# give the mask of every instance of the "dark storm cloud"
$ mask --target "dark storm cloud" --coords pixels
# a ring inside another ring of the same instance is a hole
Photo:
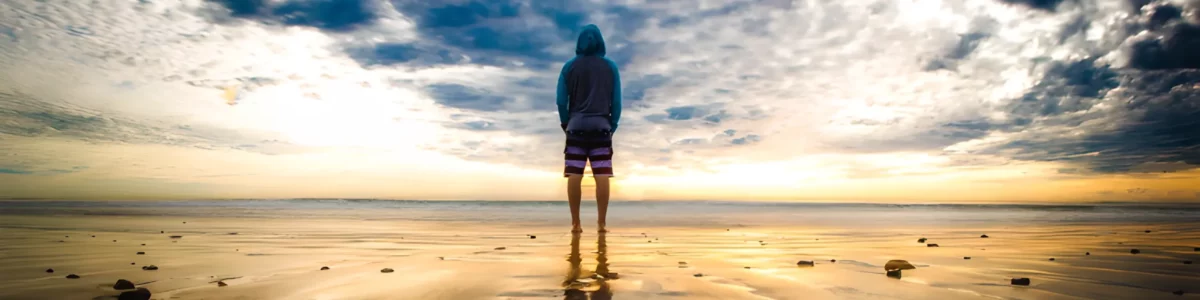
[[[1161,38],[1151,38],[1135,42],[1131,47],[1130,65],[1135,68],[1148,70],[1183,69],[1195,69],[1200,68],[1200,41],[1200,25],[1185,23],[1173,23],[1160,30]]]
[[[999,0],[1002,2],[1010,4],[1026,6],[1027,7],[1040,10],[1054,12],[1060,3],[1065,2],[1064,0]]]
[[[424,88],[434,99],[439,104],[449,107],[485,111],[498,111],[506,109],[507,104],[514,101],[512,97],[497,96],[486,90],[471,87],[459,84],[433,84]]]
[[[264,0],[207,0],[223,7],[228,13],[230,17],[258,21],[266,23],[310,27],[331,31],[342,32],[351,31],[374,22],[379,18],[377,0],[293,0],[276,3]]]

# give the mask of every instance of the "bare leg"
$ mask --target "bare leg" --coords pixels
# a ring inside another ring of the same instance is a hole
[[[598,216],[598,232],[607,232],[605,225],[606,225],[606,214],[608,206],[609,196],[610,190],[609,177],[605,176],[600,176],[594,177],[596,185],[596,193]]]
[[[582,175],[568,175],[568,192],[569,204],[571,212],[572,222],[572,229],[571,231],[575,233],[582,232],[580,217],[581,189]]]

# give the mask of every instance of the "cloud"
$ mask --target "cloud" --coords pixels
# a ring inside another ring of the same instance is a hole
[[[278,2],[262,0],[207,0],[223,7],[230,17],[257,21],[269,24],[277,24],[289,26],[302,26],[337,32],[348,32],[373,23],[380,17],[377,11],[381,8],[377,0],[293,0]]]
[[[1013,4],[1028,6],[1028,7],[1040,10],[1049,11],[1055,11],[1056,9],[1064,0],[999,0],[1002,2]]]

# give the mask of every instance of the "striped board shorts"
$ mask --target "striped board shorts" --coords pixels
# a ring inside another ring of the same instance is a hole
[[[585,167],[590,160],[593,177],[613,177],[612,159],[613,152],[611,139],[573,139],[569,138],[566,142],[566,146],[564,151],[565,157],[565,163],[564,178],[573,175],[583,175]]]

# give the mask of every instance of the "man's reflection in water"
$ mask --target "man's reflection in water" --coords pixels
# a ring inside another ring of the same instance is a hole
[[[570,264],[566,278],[563,283],[565,299],[612,299],[612,292],[607,281],[617,279],[616,273],[609,273],[607,254],[606,233],[599,233],[597,244],[598,252],[597,259],[597,265],[594,272],[585,276],[581,267],[582,258],[579,251],[580,233],[572,233],[571,251],[567,259]]]

